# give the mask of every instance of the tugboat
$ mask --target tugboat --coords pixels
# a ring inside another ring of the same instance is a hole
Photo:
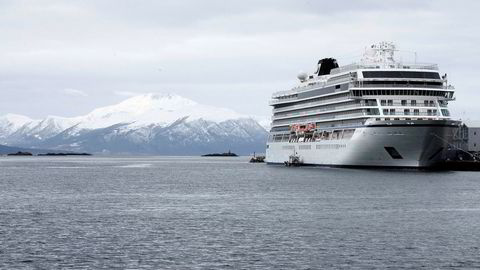
[[[303,162],[298,155],[294,154],[289,156],[289,160],[284,162],[285,166],[289,167],[292,166],[302,166],[303,164]]]
[[[253,155],[253,156],[250,160],[249,162],[252,163],[264,163],[265,157],[266,156],[256,156],[255,151]]]

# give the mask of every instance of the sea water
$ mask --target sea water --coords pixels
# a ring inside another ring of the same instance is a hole
[[[311,269],[340,268],[480,268],[480,172],[431,172],[411,170],[380,170],[309,167],[290,168],[248,163],[248,158],[147,157],[2,157],[0,161],[0,268],[53,269],[57,268],[130,269],[144,268],[157,269]]]

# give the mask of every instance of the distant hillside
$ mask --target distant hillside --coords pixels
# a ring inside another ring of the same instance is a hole
[[[68,152],[66,151],[53,150],[43,149],[36,149],[28,148],[16,147],[10,146],[0,145],[0,155],[4,155],[12,153],[23,152],[29,152],[33,154],[33,155],[49,153]]]
[[[254,152],[264,152],[268,133],[266,129],[254,118],[250,116],[239,114],[229,109],[203,105],[177,95],[146,94],[130,98],[118,104],[96,109],[86,115],[70,118],[51,116],[41,120],[35,120],[20,115],[10,114],[0,117],[0,143],[28,148],[37,148],[63,150],[101,154],[180,155],[198,155],[207,153],[231,151],[241,155],[247,155]]]

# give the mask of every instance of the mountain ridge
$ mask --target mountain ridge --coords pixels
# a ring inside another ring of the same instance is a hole
[[[228,109],[204,105],[177,95],[169,94],[146,94],[135,96],[116,104],[95,109],[85,115],[70,118],[55,116],[49,116],[40,120],[31,119],[25,116],[14,114],[8,114],[0,117],[0,144],[23,147],[46,148],[109,154],[148,154],[152,155],[175,154],[181,155],[196,154],[201,154],[205,152],[231,150],[243,154],[248,154],[254,151],[261,152],[265,146],[267,131],[251,116],[240,114]]]

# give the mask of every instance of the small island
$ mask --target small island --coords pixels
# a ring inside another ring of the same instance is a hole
[[[229,150],[228,152],[224,153],[214,153],[202,155],[202,157],[238,157],[238,155],[234,153],[233,153]]]
[[[25,152],[19,151],[15,153],[10,153],[6,155],[8,156],[32,156],[33,154],[29,152]]]
[[[44,154],[38,154],[38,156],[91,156],[91,154],[87,153],[48,153]]]

